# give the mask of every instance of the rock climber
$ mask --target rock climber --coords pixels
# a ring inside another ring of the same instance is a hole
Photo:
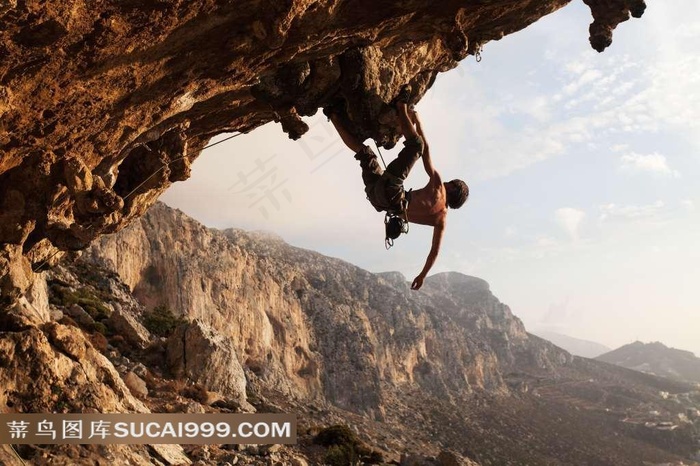
[[[426,276],[434,264],[439,253],[445,227],[448,208],[457,209],[465,203],[469,194],[469,189],[466,183],[459,179],[443,182],[441,176],[434,168],[420,120],[416,112],[407,105],[408,97],[405,87],[395,102],[401,131],[404,137],[404,147],[395,159],[383,171],[378,162],[377,157],[370,147],[365,145],[346,129],[341,118],[341,110],[342,102],[324,108],[324,112],[333,124],[345,145],[355,153],[355,157],[360,163],[367,198],[377,211],[388,212],[385,218],[388,248],[401,233],[406,232],[409,222],[433,227],[432,245],[423,269],[413,281],[411,287],[414,291],[420,289]],[[428,183],[421,189],[405,191],[403,184],[414,164],[422,156],[424,169],[429,177]]]

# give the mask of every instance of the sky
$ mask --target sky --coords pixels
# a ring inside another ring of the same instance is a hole
[[[549,330],[615,347],[637,340],[656,341],[700,355],[700,157],[700,2],[692,0],[650,1],[644,16],[618,25],[611,47],[599,55],[588,44],[589,9],[578,0],[520,32],[485,44],[479,64],[471,57],[440,77],[417,107],[436,167],[444,179],[463,178],[472,192],[465,206],[449,213],[441,254],[431,272],[456,271],[488,280],[493,293],[519,317],[530,331]],[[204,151],[195,162],[191,179],[173,185],[161,199],[211,227],[273,231],[291,244],[342,259],[373,272],[400,270],[410,281],[421,271],[430,247],[432,228],[416,225],[387,252],[384,247],[383,214],[377,213],[365,199],[359,166],[320,112],[306,120],[312,129],[298,141],[292,141],[273,123]],[[421,188],[428,180],[419,163],[406,181],[406,187]],[[392,160],[398,151],[381,151],[385,160]]]

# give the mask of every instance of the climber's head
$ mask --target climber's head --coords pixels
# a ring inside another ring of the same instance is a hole
[[[460,208],[466,201],[469,195],[469,189],[467,185],[464,181],[455,178],[454,180],[444,183],[447,199],[447,204],[449,208],[456,209]]]

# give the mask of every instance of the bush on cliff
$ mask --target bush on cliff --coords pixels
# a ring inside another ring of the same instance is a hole
[[[162,337],[168,337],[176,327],[181,324],[186,322],[186,319],[180,316],[175,316],[167,306],[163,305],[158,305],[150,311],[143,312],[143,325],[153,334]]]

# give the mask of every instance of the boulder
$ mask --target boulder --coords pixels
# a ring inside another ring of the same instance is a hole
[[[124,377],[124,381],[126,385],[134,396],[138,398],[144,398],[148,396],[148,391],[147,387],[146,382],[133,372],[129,371]]]
[[[169,369],[177,377],[183,377],[202,385],[208,390],[218,392],[227,397],[232,398],[242,403],[246,401],[246,381],[244,372],[236,354],[233,343],[216,332],[212,328],[200,321],[194,321],[179,326],[168,339],[167,343],[166,358]]]
[[[291,465],[294,466],[308,466],[308,463],[306,459],[302,457],[296,456],[294,456],[290,461]]]
[[[180,445],[168,444],[153,444],[148,446],[164,461],[166,465],[175,466],[188,465],[192,464],[191,460],[187,457],[184,451]]]
[[[114,332],[122,336],[129,343],[136,346],[140,349],[146,348],[150,342],[151,338],[151,334],[137,319],[135,313],[131,310],[122,306],[117,303],[112,303],[113,311],[108,319],[107,324]]]
[[[66,313],[76,322],[80,325],[85,327],[90,325],[95,322],[93,318],[78,304],[73,304],[66,308]]]
[[[34,282],[27,292],[26,297],[27,301],[36,312],[41,322],[48,322],[51,318],[51,312],[49,307],[48,288],[44,273],[35,274]]]

